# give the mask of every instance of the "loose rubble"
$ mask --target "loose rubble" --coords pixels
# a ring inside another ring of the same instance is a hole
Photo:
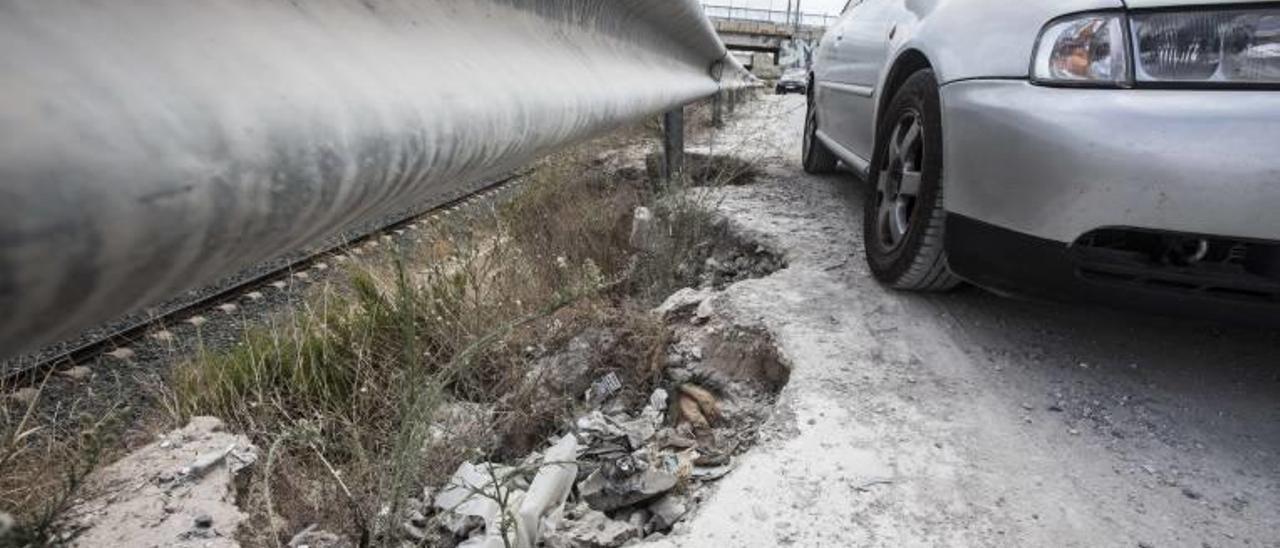
[[[591,360],[614,339],[605,332],[587,332],[572,341],[565,351],[540,358],[531,369],[530,382],[538,382],[548,395],[586,385],[579,398],[585,410],[543,454],[532,454],[517,465],[470,461],[461,465],[447,484],[436,491],[430,505],[434,527],[445,536],[441,544],[483,548],[514,547],[612,548],[637,540],[669,534],[694,511],[702,497],[697,493],[733,471],[734,458],[754,442],[755,432],[769,412],[773,396],[788,379],[789,366],[779,353],[765,330],[726,322],[715,306],[716,293],[709,284],[702,289],[682,289],[653,311],[674,333],[659,386],[629,406],[624,396],[629,390],[617,374],[610,372],[586,382],[578,379],[592,371]],[[420,530],[422,522],[407,518],[403,525]]]

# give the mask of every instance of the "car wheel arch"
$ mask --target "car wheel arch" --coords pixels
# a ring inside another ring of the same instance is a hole
[[[881,137],[879,133],[883,114],[887,108],[900,87],[916,72],[927,69],[936,71],[932,63],[924,53],[914,48],[907,48],[898,53],[881,84],[877,95],[875,114],[872,121],[877,143]]]

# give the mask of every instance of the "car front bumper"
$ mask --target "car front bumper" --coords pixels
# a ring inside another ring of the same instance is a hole
[[[1280,91],[1070,89],[1043,87],[1016,80],[968,80],[942,86],[946,210],[1018,232],[1070,244],[1089,231],[1102,227],[1119,226],[1280,241]]]
[[[1012,80],[974,80],[943,85],[944,169],[948,262],[955,272],[979,285],[1011,292],[1130,305],[1157,310],[1191,310],[1202,316],[1261,319],[1270,325],[1280,320],[1280,116],[1280,91],[1112,90],[1049,88]],[[1208,256],[1192,264],[1172,258],[1171,242],[1208,242]]]

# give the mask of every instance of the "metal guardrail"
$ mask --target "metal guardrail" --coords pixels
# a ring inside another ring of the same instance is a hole
[[[792,11],[739,7],[735,6],[703,4],[704,10],[708,17],[728,20],[762,22],[773,23],[781,25],[790,25],[796,23],[796,14]],[[827,28],[837,20],[838,16],[829,15],[821,13],[800,13],[799,18],[800,25],[805,26]]]
[[[404,204],[442,201],[563,146],[749,82],[750,77],[727,52],[695,0],[372,0],[169,2],[161,0],[0,0],[0,342],[0,359],[48,343],[400,209]]]

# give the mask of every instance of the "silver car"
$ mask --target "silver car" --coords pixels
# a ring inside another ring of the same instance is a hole
[[[1280,3],[1196,0],[853,0],[822,40],[811,76],[802,162],[809,173],[830,172],[840,163],[863,176],[874,191],[865,204],[866,257],[875,276],[890,287],[918,290],[946,290],[965,280],[996,290],[1158,305],[1176,302],[1238,315],[1243,311],[1275,317],[1280,300]]]

